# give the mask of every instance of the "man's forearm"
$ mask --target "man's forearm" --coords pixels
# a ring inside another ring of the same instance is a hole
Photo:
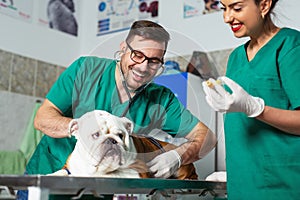
[[[69,136],[68,132],[68,128],[69,122],[73,119],[65,117],[64,117],[60,111],[50,102],[50,101],[46,100],[45,101],[41,106],[37,112],[34,120],[34,124],[35,128],[41,131],[47,135],[51,137],[58,138],[68,137]]]
[[[215,134],[202,123],[200,121],[195,127],[185,138],[189,140],[176,149],[176,150],[179,154],[181,157],[182,164],[188,164],[196,161],[202,158],[210,152],[215,146],[217,142],[217,140]]]

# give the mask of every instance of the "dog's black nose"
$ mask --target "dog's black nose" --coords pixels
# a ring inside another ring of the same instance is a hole
[[[111,138],[107,138],[106,143],[109,144],[117,144],[118,143],[115,139]]]

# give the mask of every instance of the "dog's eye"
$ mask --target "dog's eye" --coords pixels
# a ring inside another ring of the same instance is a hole
[[[98,132],[92,134],[93,139],[97,139],[100,135],[100,133]]]
[[[121,140],[123,140],[124,136],[123,133],[119,133],[118,135]]]

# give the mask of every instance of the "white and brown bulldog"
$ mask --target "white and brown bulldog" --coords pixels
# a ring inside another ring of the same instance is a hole
[[[85,114],[81,118],[72,120],[70,124],[71,127],[76,127],[73,133],[77,140],[75,147],[68,159],[64,167],[60,170],[50,175],[63,175],[101,177],[139,178],[153,178],[154,176],[150,173],[146,163],[153,159],[156,156],[164,152],[176,148],[176,146],[165,142],[160,141],[150,137],[139,136],[132,134],[133,124],[129,119],[115,116],[105,111],[100,110],[96,110]],[[197,179],[198,177],[193,164],[181,166],[172,178],[181,179]]]

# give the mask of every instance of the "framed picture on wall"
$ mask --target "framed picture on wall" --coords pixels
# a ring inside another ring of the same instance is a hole
[[[20,20],[28,22],[32,22],[33,4],[33,0],[19,1],[21,0],[0,0],[0,13],[13,17]]]
[[[147,19],[153,21],[158,21],[158,14],[159,0],[98,0],[98,14],[97,33],[97,37],[102,35],[125,30],[129,29],[132,23],[137,20]]]
[[[75,36],[79,35],[78,34],[78,21],[79,15],[78,0],[63,0],[65,1],[57,0],[39,0],[39,14],[38,23],[43,26],[56,30]]]
[[[188,63],[186,71],[198,76],[203,79],[206,80],[210,78],[212,78],[216,79],[219,75],[215,65],[211,63],[206,52],[196,51],[194,51],[191,58],[189,63]]]

